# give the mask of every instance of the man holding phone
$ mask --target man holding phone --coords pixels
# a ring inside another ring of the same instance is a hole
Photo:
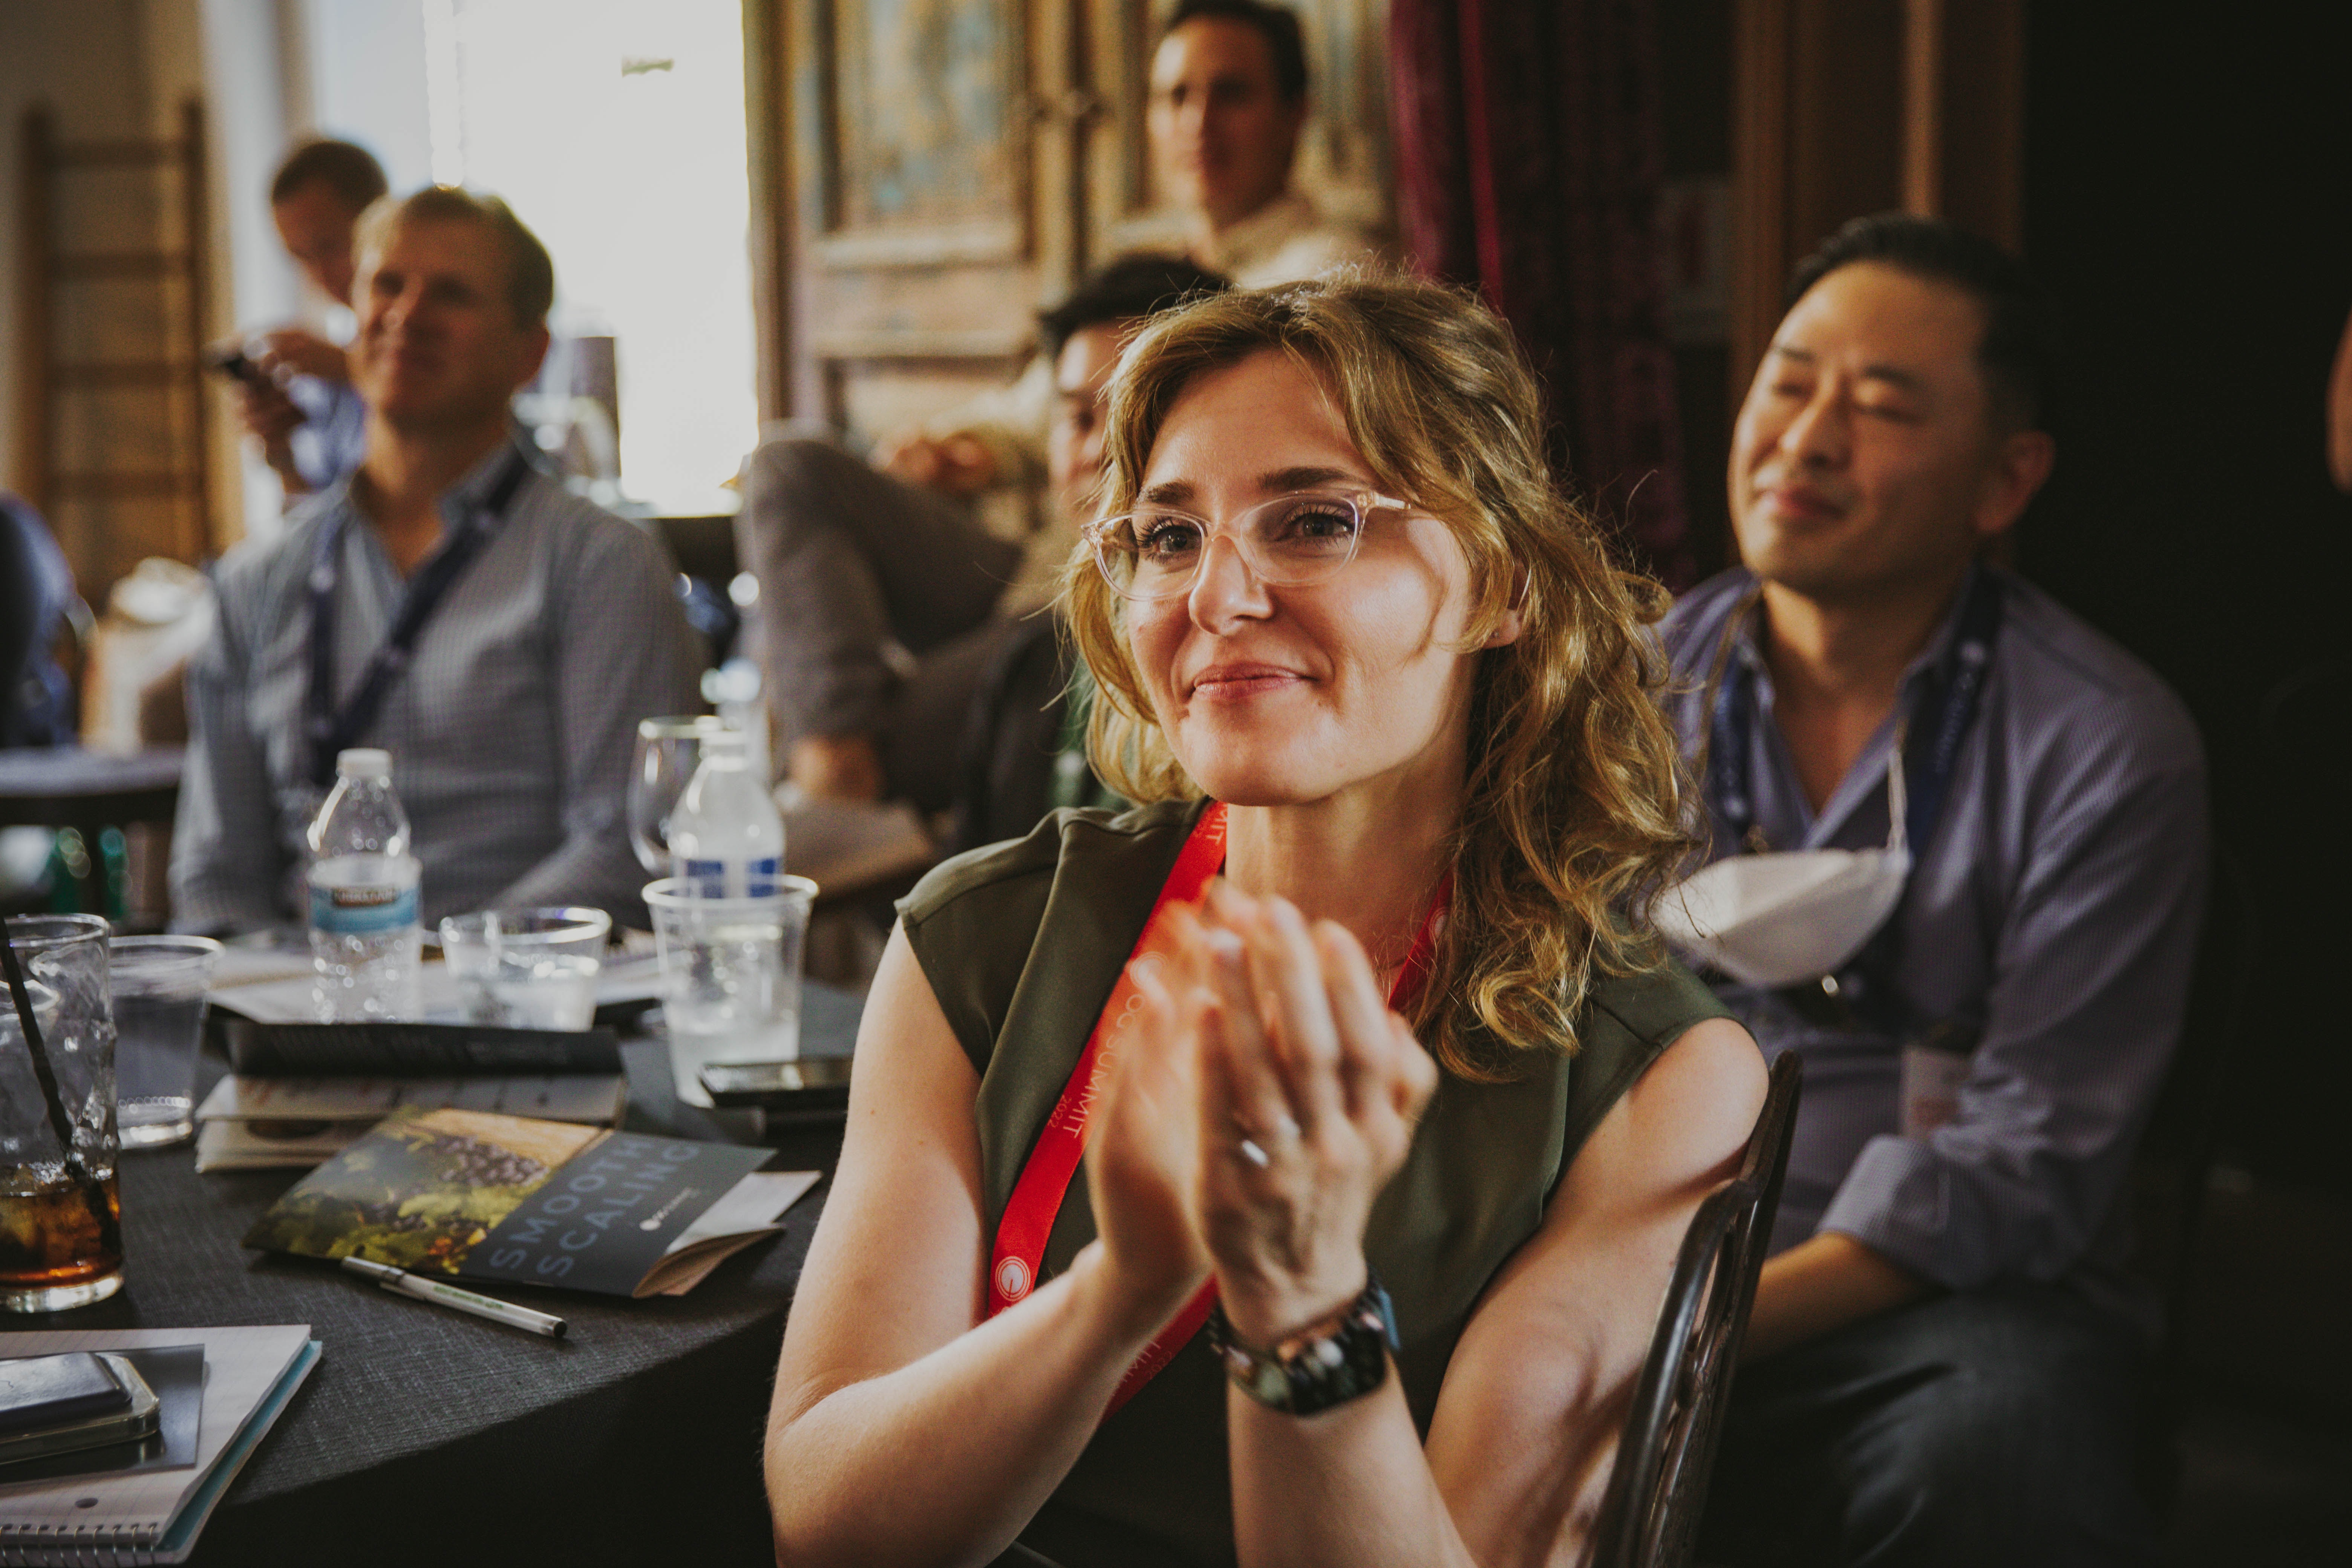
[[[172,843],[173,917],[180,929],[208,933],[290,924],[301,919],[305,836],[345,745],[387,750],[423,869],[422,918],[493,908],[583,904],[628,916],[644,879],[629,848],[624,805],[638,721],[692,703],[699,653],[670,584],[674,570],[655,537],[571,494],[517,446],[509,400],[540,370],[555,284],[548,252],[504,204],[446,186],[373,206],[360,226],[352,375],[366,404],[364,461],[350,475],[299,507],[276,539],[248,539],[223,558],[214,576],[218,614],[187,678],[191,736]]]
[[[352,384],[343,349],[298,326],[257,335],[232,351],[215,354],[214,363],[241,384],[240,416],[290,499],[322,489],[357,468],[364,450],[365,408]],[[352,308],[354,275],[353,234],[360,214],[388,189],[386,178],[373,156],[352,142],[314,139],[296,146],[281,163],[269,188],[272,216],[282,243],[308,281],[339,306]]]

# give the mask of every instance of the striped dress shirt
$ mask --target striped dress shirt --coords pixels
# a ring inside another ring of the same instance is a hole
[[[1721,981],[1716,988],[1771,1056],[1799,1050],[1807,1077],[1773,1247],[1777,1251],[1822,1230],[1849,1234],[1932,1282],[1958,1290],[2006,1278],[2070,1281],[2123,1309],[2138,1304],[2119,1269],[2130,1245],[2124,1210],[2128,1162],[2179,1035],[2201,913],[2209,847],[2205,775],[2200,738],[2183,706],[2153,673],[2026,582],[2003,574],[2003,612],[1980,698],[1941,812],[1896,911],[1900,949],[1889,978],[1908,1021],[1902,1030],[1807,1021],[1773,992]],[[1754,818],[1773,850],[1880,847],[1888,840],[1887,769],[1896,723],[1954,642],[1958,604],[1906,673],[1895,707],[1817,815],[1811,808],[1773,713],[1773,689],[1751,616],[1733,632],[1731,654],[1752,670],[1748,730]],[[1736,570],[1693,589],[1666,619],[1663,635],[1677,677],[1669,703],[1686,757],[1698,759],[1706,727],[1701,695],[1727,624],[1755,582]],[[1922,1138],[1903,1136],[1898,1114],[1902,1037],[1948,1022],[1977,1040],[1953,1120]],[[1722,820],[1713,819],[1710,859],[1739,850]]]
[[[638,720],[695,709],[700,651],[672,589],[673,568],[656,540],[532,471],[424,627],[412,658],[357,743],[392,752],[394,784],[412,824],[425,921],[489,907],[583,904],[631,915],[646,879],[629,847],[625,798]],[[393,624],[407,585],[352,501],[346,479],[312,499],[278,539],[234,549],[217,570],[215,630],[188,673],[191,739],[173,847],[173,925],[186,931],[247,929],[299,921],[304,833],[322,796],[308,774],[309,575],[318,533],[341,521],[333,649],[337,703],[346,702]],[[509,454],[501,445],[440,498],[445,530],[480,509]]]

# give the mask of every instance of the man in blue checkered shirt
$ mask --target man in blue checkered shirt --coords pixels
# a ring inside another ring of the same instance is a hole
[[[545,250],[500,202],[431,187],[372,207],[360,225],[352,379],[367,407],[366,456],[358,469],[298,510],[282,537],[238,548],[219,567],[216,628],[189,671],[192,742],[173,847],[173,923],[190,931],[230,930],[292,921],[307,828],[339,745],[369,745],[393,752],[394,784],[411,819],[425,919],[497,906],[587,904],[629,917],[643,880],[625,830],[625,790],[638,721],[695,708],[698,649],[671,587],[672,567],[652,536],[577,498],[529,465],[513,438],[509,398],[538,372],[554,280]],[[404,657],[385,652],[413,594],[432,604]]]

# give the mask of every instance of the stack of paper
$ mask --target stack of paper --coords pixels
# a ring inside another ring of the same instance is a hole
[[[617,1124],[626,1107],[626,1080],[615,1036],[608,1029],[566,1032],[491,1027],[455,1023],[320,1025],[304,1018],[266,1023],[240,1015],[226,1030],[235,1073],[216,1085],[197,1110],[197,1170],[310,1166],[339,1152],[381,1119],[402,1108],[452,1108],[598,1125]],[[246,986],[243,997],[271,987]]]
[[[384,1117],[404,1106],[423,1110],[452,1108],[600,1126],[616,1125],[626,1110],[626,1079],[622,1075],[386,1078],[276,1078],[233,1075],[221,1079],[195,1111],[198,1131],[194,1163],[198,1171],[309,1167],[338,1154]]]

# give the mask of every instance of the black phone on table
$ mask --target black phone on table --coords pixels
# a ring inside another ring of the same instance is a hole
[[[75,1352],[0,1361],[0,1468],[13,1461],[144,1438],[159,1429],[161,1403],[133,1365],[119,1354],[102,1352]]]
[[[852,1060],[849,1057],[817,1056],[782,1061],[709,1064],[700,1068],[700,1081],[717,1106],[728,1108],[755,1106],[776,1111],[812,1116],[845,1113]]]

